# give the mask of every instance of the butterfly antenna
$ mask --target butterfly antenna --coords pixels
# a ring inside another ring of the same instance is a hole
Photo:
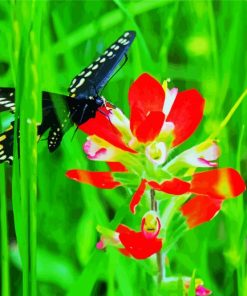
[[[77,126],[72,136],[71,140],[72,142],[74,138],[77,131],[79,127],[80,126]]]

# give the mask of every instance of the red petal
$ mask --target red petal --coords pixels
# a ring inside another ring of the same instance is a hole
[[[153,141],[159,134],[164,122],[165,116],[163,112],[159,111],[153,111],[148,114],[148,115],[140,125],[139,125],[134,134],[139,141],[145,143],[151,141]]]
[[[184,216],[186,217],[189,227],[192,228],[206,222],[211,220],[219,211],[221,207],[221,205],[223,201],[218,199],[216,199],[206,196],[195,196],[181,207],[181,211]]]
[[[190,187],[190,185],[189,183],[184,181],[177,178],[173,178],[172,180],[165,181],[160,184],[154,181],[149,181],[148,184],[154,189],[160,191],[162,191],[169,194],[180,195],[185,193],[189,191]]]
[[[149,113],[153,111],[162,111],[164,103],[165,93],[162,87],[158,81],[148,74],[144,72],[131,86],[129,92],[129,102],[131,111],[130,118],[130,128],[134,134],[135,131]]]
[[[109,167],[112,172],[126,172],[127,170],[126,168],[122,163],[118,162],[107,162],[107,163]]]
[[[112,178],[111,172],[93,172],[81,170],[70,170],[66,172],[66,176],[72,179],[85,184],[89,184],[99,188],[110,189],[120,186],[121,184],[120,182],[114,181],[113,176]]]
[[[119,238],[122,244],[124,245],[125,249],[120,249],[121,252],[126,255],[130,255],[137,259],[144,259],[158,252],[159,252],[162,247],[162,240],[160,239],[154,238],[150,239],[146,238],[145,237],[142,233],[143,232],[136,232],[128,228],[127,226],[123,225],[119,225],[119,226],[116,231],[119,233]]]
[[[169,113],[166,120],[168,122],[173,122],[175,126],[174,133],[175,138],[172,146],[176,146],[184,141],[192,134],[199,124],[203,116],[204,100],[200,94],[195,90],[188,90],[183,92],[178,93],[175,100],[170,112]]]
[[[137,190],[134,194],[130,203],[130,211],[135,214],[135,209],[136,207],[139,203],[145,191],[146,187],[146,185],[147,181],[144,179],[143,178]]]
[[[194,174],[193,179],[192,177],[191,187],[190,191],[197,194],[208,195],[217,198],[223,199],[235,197],[242,193],[246,187],[244,182],[242,178],[239,173],[235,170],[231,168],[220,168],[222,169],[217,169],[209,171]]]
[[[108,117],[99,112],[96,112],[96,117],[90,119],[78,127],[82,130],[82,131],[89,135],[95,135],[105,140],[116,147],[117,147],[125,151],[136,153],[135,151],[130,148],[123,142],[121,133],[118,130],[110,121]]]

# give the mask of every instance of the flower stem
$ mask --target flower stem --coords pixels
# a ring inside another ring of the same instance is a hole
[[[155,199],[155,190],[153,189],[150,190],[151,204],[151,210],[158,212],[157,211],[157,201]]]
[[[157,264],[158,268],[158,272],[157,279],[159,285],[162,281],[164,273],[164,267],[162,263],[162,253],[161,251],[157,253],[156,256]]]
[[[156,254],[157,265],[158,267],[158,272],[157,279],[159,285],[162,281],[164,273],[164,267],[162,263],[162,253],[161,251]],[[155,190],[153,189],[150,190],[151,204],[151,210],[158,212],[157,200],[156,202],[155,198]]]
[[[247,89],[245,89],[245,90],[240,96],[235,103],[226,116],[215,131],[209,136],[209,139],[215,139],[220,133],[223,128],[228,124],[229,120],[230,120],[237,109],[242,102],[243,100],[247,95]]]

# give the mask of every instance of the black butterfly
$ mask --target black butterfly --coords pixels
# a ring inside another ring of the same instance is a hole
[[[83,70],[73,80],[68,90],[69,96],[60,95],[46,92],[42,92],[42,103],[43,121],[38,127],[38,136],[41,137],[49,129],[48,142],[48,148],[51,153],[59,146],[66,131],[74,124],[78,126],[84,123],[89,119],[95,117],[97,110],[101,107],[105,105],[105,101],[104,97],[100,95],[100,92],[114,74],[115,70],[123,58],[125,57],[128,50],[136,35],[134,31],[127,31],[117,40],[98,58],[89,66]],[[13,128],[0,134],[0,163],[6,161],[12,164],[13,156]],[[12,88],[0,88],[0,112],[5,111],[10,111],[13,113],[15,110],[14,98],[15,90]],[[10,124],[13,127],[14,121]]]

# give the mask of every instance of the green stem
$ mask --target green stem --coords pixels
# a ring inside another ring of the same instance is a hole
[[[2,281],[1,295],[8,296],[10,295],[9,274],[9,260],[8,239],[8,234],[7,213],[6,199],[5,180],[5,175],[4,168],[2,165],[0,168],[0,212],[1,234],[1,283]]]
[[[156,258],[158,269],[158,271],[157,280],[159,284],[161,283],[164,275],[164,268],[162,252],[161,251],[156,254]],[[158,208],[157,201],[155,199],[155,190],[153,189],[150,190],[151,206],[151,210],[158,212]]]
[[[237,109],[242,102],[243,100],[247,95],[247,88],[240,96],[236,102],[230,110],[224,119],[219,126],[220,127],[209,136],[209,139],[215,139],[220,133],[223,128],[228,124],[229,120],[230,120]]]
[[[157,201],[155,199],[155,190],[153,189],[150,190],[151,204],[151,210],[158,212],[157,211]]]

